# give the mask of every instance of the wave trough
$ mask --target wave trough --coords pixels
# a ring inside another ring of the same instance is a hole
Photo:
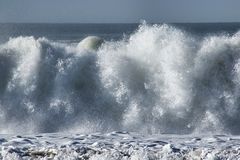
[[[94,50],[82,47],[83,41],[78,44],[63,43],[51,41],[45,38],[23,37],[10,38],[8,42],[0,45],[0,129],[1,133],[11,133],[20,132],[27,133],[68,131],[89,132],[97,131],[106,132],[114,130],[123,130],[146,133],[171,133],[184,134],[206,132],[240,134],[239,119],[240,105],[240,34],[228,35],[212,35],[206,36],[202,39],[169,25],[150,25],[144,24],[139,26],[138,30],[127,38],[119,41],[105,41],[98,49],[96,42],[92,44],[84,44],[84,46],[94,46],[99,50]]]

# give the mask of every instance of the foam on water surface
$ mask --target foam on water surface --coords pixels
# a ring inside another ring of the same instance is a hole
[[[3,135],[0,141],[1,145],[0,155],[2,159],[10,160],[15,159],[69,159],[112,160],[150,160],[167,159],[165,160],[174,159],[172,160],[181,159],[202,159],[206,160],[225,159],[240,159],[240,136],[235,136],[219,135],[205,136],[187,135],[189,136],[173,135],[159,135],[143,136],[135,133],[121,132],[112,132],[105,134],[96,133],[90,134],[69,134],[63,133],[45,134],[17,136]]]

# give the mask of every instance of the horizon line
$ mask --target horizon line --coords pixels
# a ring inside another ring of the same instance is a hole
[[[102,23],[98,22],[0,22],[0,24],[141,24],[144,22],[100,22]],[[210,24],[227,23],[240,23],[240,21],[233,21],[221,22],[223,21],[216,22],[218,21],[214,22],[209,22],[205,21],[207,22],[146,22],[146,24],[205,24],[210,23]]]

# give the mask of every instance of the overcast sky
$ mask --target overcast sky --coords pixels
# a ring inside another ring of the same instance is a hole
[[[150,23],[167,22],[240,22],[240,0],[0,0],[0,22],[36,22],[65,23],[69,22],[74,23],[125,23],[140,22],[140,20],[145,20]]]

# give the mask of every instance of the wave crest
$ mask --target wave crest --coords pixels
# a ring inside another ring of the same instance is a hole
[[[105,42],[98,50],[86,50],[79,45],[73,44],[54,42],[44,38],[36,39],[32,37],[21,37],[13,38],[0,46],[0,71],[1,75],[0,90],[0,106],[1,110],[0,119],[0,128],[2,132],[52,132],[69,130],[76,131],[99,131],[124,130],[148,133],[199,133],[203,131],[218,133],[222,132],[236,134],[240,132],[240,127],[237,126],[239,119],[239,98],[240,61],[239,57],[240,49],[240,36],[237,32],[234,36],[224,35],[213,35],[199,39],[190,34],[169,25],[145,25],[139,25],[139,29],[128,38],[120,41]]]

